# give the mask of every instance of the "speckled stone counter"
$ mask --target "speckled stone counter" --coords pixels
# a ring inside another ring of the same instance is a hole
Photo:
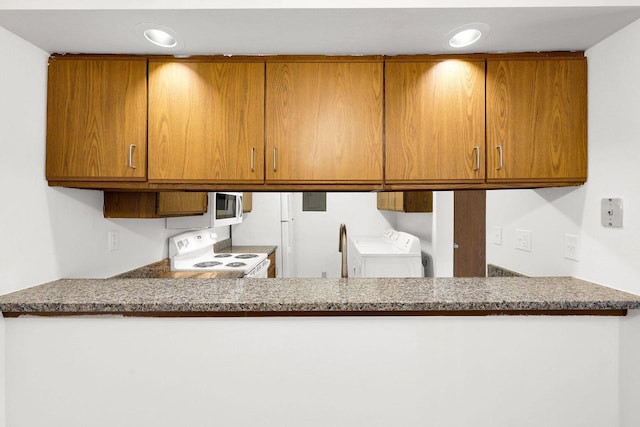
[[[500,266],[498,266],[491,264],[487,264],[487,276],[490,277],[526,277],[525,275],[518,273]]]
[[[491,278],[349,279],[122,279],[59,280],[0,297],[0,309],[6,317],[24,315],[119,314],[137,316],[259,316],[282,315],[476,315],[499,314],[555,314],[624,315],[628,309],[640,309],[640,297],[588,282],[566,277],[542,278],[514,277]]]
[[[225,252],[236,253],[265,253],[268,255],[275,251],[277,247],[276,246],[254,245],[233,245],[225,247],[221,250]]]

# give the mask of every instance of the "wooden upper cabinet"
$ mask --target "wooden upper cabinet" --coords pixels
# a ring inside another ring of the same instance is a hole
[[[377,210],[384,210],[404,212],[433,212],[433,191],[408,191],[406,192],[377,192]]]
[[[382,59],[352,58],[346,61],[326,59],[319,61],[267,62],[266,121],[266,180],[270,182],[309,183],[382,183],[383,66]]]
[[[487,148],[489,152],[487,160],[487,182],[584,182],[587,176],[587,63],[584,57],[570,59],[500,60],[489,60],[487,64]]]
[[[52,57],[49,62],[47,119],[46,175],[48,180],[84,180],[88,181],[107,180],[146,180],[146,150],[147,64],[146,59],[64,58]]]
[[[172,191],[170,192],[157,192],[157,203],[156,212],[159,217],[169,216],[183,216],[203,214],[207,212],[208,206],[208,192],[188,192]]]
[[[104,191],[104,198],[103,213],[105,218],[157,218],[199,215],[206,213],[208,205],[208,192],[182,192],[178,191],[164,192],[143,192],[127,191],[123,192],[111,191]]]
[[[412,60],[403,61],[390,59],[386,62],[385,81],[386,135],[386,170],[385,183],[407,183],[411,184],[453,182],[484,182],[485,174],[485,60],[444,59],[424,61]]]
[[[262,183],[264,178],[264,62],[221,62],[149,59],[149,182],[181,182]]]

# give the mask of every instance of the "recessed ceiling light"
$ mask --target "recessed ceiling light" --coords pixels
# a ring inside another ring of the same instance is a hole
[[[450,46],[456,48],[460,48],[468,46],[476,42],[480,39],[482,35],[481,31],[477,29],[471,28],[459,32],[454,35],[450,38],[449,43]]]
[[[135,26],[135,30],[138,36],[140,34],[144,35],[144,39],[156,46],[166,49],[171,49],[174,51],[182,49],[184,46],[184,41],[181,41],[176,32],[170,28],[154,23],[140,23]]]
[[[150,42],[156,45],[167,48],[175,47],[177,44],[177,40],[172,35],[165,31],[160,29],[146,29],[144,33],[145,38]]]
[[[457,28],[449,32],[445,37],[444,41],[448,47],[458,49],[466,47],[478,42],[481,38],[489,33],[489,27],[487,24],[479,23],[474,23],[472,24],[468,24]]]

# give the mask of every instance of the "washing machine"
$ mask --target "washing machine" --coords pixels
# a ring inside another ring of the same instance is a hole
[[[348,271],[348,277],[424,277],[420,242],[419,238],[408,233],[388,229],[378,236],[356,236],[349,238],[347,255]]]

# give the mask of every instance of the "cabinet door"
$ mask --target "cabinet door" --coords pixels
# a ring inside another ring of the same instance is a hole
[[[273,182],[318,183],[369,183],[382,181],[382,128],[383,106],[382,91],[383,65],[381,59],[368,62],[313,62],[267,63],[266,124],[266,180]]]
[[[129,191],[125,192],[111,191],[104,191],[104,198],[103,213],[105,218],[157,218],[199,215],[206,213],[207,209],[208,194],[204,192],[139,192]]]
[[[147,219],[154,218],[158,218],[157,211],[157,195],[153,192],[135,192],[129,191],[125,192],[109,191],[104,191],[103,196],[103,214],[104,218],[143,218]]]
[[[146,110],[147,104],[146,59],[105,59],[87,58],[81,59],[51,58],[49,66],[47,121],[46,176],[50,180],[144,180],[146,176]]]
[[[157,206],[156,211],[157,215],[162,217],[169,216],[182,216],[203,214],[207,212],[208,204],[208,192],[187,192],[173,191],[171,192],[157,192]]]
[[[204,62],[150,60],[149,67],[149,182],[264,182],[264,63]]]
[[[433,191],[413,191],[411,192],[404,192],[404,196],[403,209],[404,212],[433,212]]]
[[[386,192],[378,192],[377,195],[377,209],[380,210],[388,210],[389,208],[389,200],[388,193]]]
[[[487,115],[488,181],[527,182],[570,181],[585,182],[587,174],[587,99],[586,58],[574,59],[506,60],[489,60],[487,66]]]
[[[485,177],[484,157],[485,147],[484,137],[485,127],[484,87],[485,65],[484,60],[468,61],[451,59],[425,62],[387,62],[385,74],[386,140],[385,144],[386,166],[385,182],[390,183],[470,182],[483,182]]]
[[[243,192],[243,213],[250,212],[252,211],[252,204],[253,196],[252,198],[253,193],[251,192]]]
[[[388,197],[388,210],[390,210],[394,211],[398,210],[397,197],[398,199],[398,192],[389,192],[387,193]]]
[[[377,210],[386,210],[402,212],[433,212],[433,198],[432,191],[412,191],[410,192],[381,192],[377,193]]]

